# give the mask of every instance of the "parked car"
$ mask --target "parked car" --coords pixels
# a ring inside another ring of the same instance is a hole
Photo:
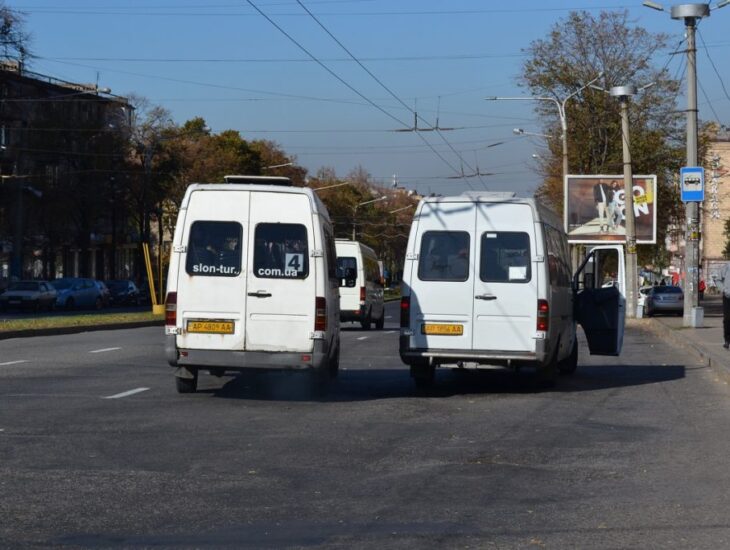
[[[95,280],[94,282],[99,290],[102,300],[102,305],[105,307],[109,307],[111,300],[111,294],[110,290],[104,282],[99,280]]]
[[[673,313],[678,315],[682,315],[684,310],[684,298],[682,288],[677,286],[660,286],[653,286],[647,294],[645,303],[646,313],[649,317],[658,313]]]
[[[55,306],[57,293],[51,284],[45,281],[38,281],[28,280],[11,283],[7,289],[0,296],[0,308],[3,310],[14,307],[38,311],[42,309],[52,310]]]
[[[140,305],[141,301],[140,290],[132,280],[107,280],[107,286],[111,294],[110,297],[110,301],[112,305]]]
[[[56,306],[67,309],[71,309],[85,307],[100,309],[103,307],[103,297],[99,288],[95,283],[94,279],[86,278],[63,278],[52,281],[51,283],[57,292]]]

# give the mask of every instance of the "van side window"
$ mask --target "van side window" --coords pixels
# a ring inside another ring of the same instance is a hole
[[[485,282],[524,283],[531,280],[531,261],[529,235],[523,232],[493,232],[489,231],[482,234],[481,241],[480,274],[480,279]]]
[[[545,239],[547,247],[550,283],[552,286],[568,288],[571,286],[571,278],[569,263],[569,256],[566,252],[565,241],[560,232],[552,227],[545,225]]]
[[[298,224],[261,223],[255,227],[254,240],[255,244],[253,264],[253,275],[259,278],[305,279],[308,275],[308,261],[309,255],[307,233],[306,226]]]
[[[191,225],[186,262],[186,272],[191,275],[198,276],[211,276],[234,277],[239,275],[241,271],[241,252],[243,232],[241,224],[237,222],[207,221],[196,221]]]
[[[364,257],[365,269],[365,273],[366,281],[376,285],[381,285],[380,273],[380,269],[376,261],[368,257]]]
[[[443,281],[466,281],[469,277],[469,264],[470,236],[468,232],[462,231],[426,231],[422,237],[419,258],[418,278],[422,280]]]

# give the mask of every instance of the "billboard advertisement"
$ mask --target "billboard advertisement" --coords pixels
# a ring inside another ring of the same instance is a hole
[[[622,175],[569,175],[565,177],[564,199],[564,221],[569,243],[586,243],[625,242],[626,237],[625,220],[625,193]],[[636,239],[638,244],[656,244],[656,175],[635,175],[633,179],[633,193]]]

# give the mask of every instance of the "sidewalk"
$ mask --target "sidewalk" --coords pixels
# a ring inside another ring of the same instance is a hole
[[[636,320],[630,323],[641,328],[646,328],[671,345],[679,346],[690,351],[697,356],[700,361],[712,367],[719,378],[730,384],[730,350],[723,349],[723,332],[722,301],[721,296],[706,296],[701,305],[704,309],[704,320],[703,327],[699,328],[683,327],[683,318],[676,316],[658,316]]]

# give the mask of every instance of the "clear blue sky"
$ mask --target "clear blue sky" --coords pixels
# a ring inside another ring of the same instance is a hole
[[[40,57],[31,64],[31,70],[75,82],[96,82],[119,95],[138,94],[170,110],[178,123],[201,115],[215,132],[235,128],[247,139],[274,139],[313,174],[322,166],[332,167],[342,177],[359,164],[377,181],[390,183],[395,173],[401,185],[424,192],[457,193],[469,187],[463,180],[448,179],[461,171],[461,157],[467,164],[462,171],[496,172],[500,175],[468,179],[473,187],[530,193],[540,181],[532,155],[541,153],[542,138],[514,136],[513,127],[541,132],[531,102],[486,102],[486,95],[518,96],[525,93],[515,85],[524,57],[521,52],[534,40],[544,38],[552,26],[572,10],[629,10],[631,20],[653,32],[668,32],[676,45],[684,34],[684,25],[664,13],[642,7],[640,0],[512,0],[508,2],[470,0],[301,0],[323,26],[401,101],[433,125],[439,114],[439,126],[460,129],[441,132],[448,144],[435,133],[392,132],[413,124],[413,114],[361,68],[295,0],[252,0],[263,12],[361,96],[319,65],[244,0],[16,0],[5,4],[26,13],[26,28],[33,34],[33,52]],[[698,66],[700,117],[730,124],[730,100],[722,84],[730,85],[730,38],[730,9],[715,10],[699,27],[706,50],[698,37]],[[680,56],[674,56],[669,65],[673,75],[679,67]],[[654,64],[666,64],[668,51]]]

